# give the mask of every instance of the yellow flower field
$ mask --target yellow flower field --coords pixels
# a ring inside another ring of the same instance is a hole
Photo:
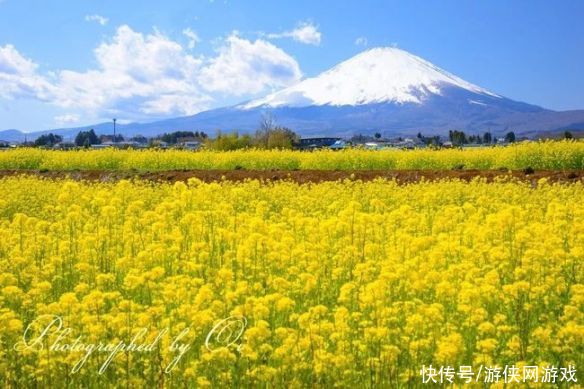
[[[541,181],[536,185],[501,180],[495,183],[447,181],[400,186],[391,181],[349,181],[314,184],[241,182],[156,184],[147,182],[92,183],[20,177],[0,179],[0,381],[3,387],[347,387],[421,386],[421,366],[473,366],[534,365],[584,368],[584,187],[581,183],[554,185]],[[165,167],[171,160],[168,155],[178,156],[173,169],[204,161],[217,165],[246,162],[255,152],[235,153],[216,162],[210,153],[154,152],[59,152],[33,151],[21,159],[36,160],[36,167],[56,168],[94,165],[114,154],[115,168],[133,166],[151,169],[157,157]],[[283,160],[301,160],[301,169],[326,160],[332,166],[345,159],[353,168],[365,160],[384,166],[384,154],[355,151],[343,153],[273,153]],[[142,330],[152,349],[116,353],[108,364],[108,353],[95,351],[80,365],[87,349],[66,350],[65,344],[128,341]],[[241,338],[233,328],[208,342],[208,334],[228,317],[244,318]],[[556,143],[551,154],[576,147],[577,151],[559,162],[582,167],[582,143]],[[420,156],[445,155],[444,166],[460,161],[454,156],[470,154],[454,150],[445,152],[415,151]],[[511,147],[493,162],[511,167],[538,162],[513,160]],[[39,334],[57,316],[71,332]],[[0,153],[0,166],[13,166],[22,155],[17,152]],[[535,145],[518,146],[520,158],[526,158]],[[31,322],[29,343],[23,345],[23,334]],[[182,355],[178,343],[191,345]],[[157,330],[169,330],[157,340]],[[480,163],[471,157],[465,164]]]
[[[584,141],[571,140],[519,143],[504,147],[500,146],[479,148],[434,150],[430,149],[402,150],[395,149],[379,150],[352,149],[341,151],[322,150],[311,152],[284,150],[241,150],[225,152],[209,151],[198,152],[175,150],[118,150],[112,149],[65,151],[59,151],[35,149],[19,149],[0,152],[0,169],[37,169],[60,170],[90,169],[101,170],[153,170],[157,171],[183,169],[232,169],[265,170],[271,169],[292,170],[298,169],[337,170],[406,169],[496,169],[500,168],[515,169],[531,168],[536,169],[584,169]]]

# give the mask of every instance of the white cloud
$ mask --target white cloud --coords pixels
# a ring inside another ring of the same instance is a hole
[[[54,118],[55,122],[59,125],[63,125],[75,123],[79,121],[80,119],[79,115],[75,114],[62,114],[64,115],[55,116]]]
[[[118,28],[113,40],[101,44],[94,51],[98,65],[98,69],[81,72],[65,70],[58,73],[59,80],[57,88],[56,104],[63,107],[81,107],[89,110],[100,111],[104,114],[123,114],[132,116],[138,119],[142,116],[161,116],[175,114],[193,114],[205,108],[212,99],[200,91],[196,80],[201,67],[201,61],[186,53],[182,46],[157,32],[146,35],[133,31],[130,27],[124,25]]]
[[[188,48],[192,50],[196,45],[198,43],[201,41],[197,33],[191,29],[187,28],[182,31],[182,32],[188,39]]]
[[[124,25],[118,28],[114,36],[94,49],[97,66],[86,71],[59,70],[43,74],[39,73],[37,64],[22,55],[11,44],[0,48],[0,98],[31,98],[48,102],[58,107],[76,111],[83,116],[99,118],[117,117],[139,121],[179,115],[190,115],[209,108],[215,102],[214,95],[218,93],[222,96],[236,96],[251,95],[297,82],[302,76],[298,63],[284,51],[272,44],[263,40],[250,41],[233,34],[222,40],[215,56],[208,58],[194,56],[178,43],[158,32],[143,34]],[[73,120],[74,116],[60,115],[54,119],[63,122]]]
[[[260,39],[253,42],[244,39],[233,33],[225,40],[224,44],[219,50],[218,56],[212,59],[209,64],[202,69],[200,81],[207,91],[227,93],[233,95],[256,94],[268,88],[274,88],[286,86],[298,82],[302,75],[299,66],[295,59],[279,48],[270,43]]]
[[[285,38],[291,38],[294,40],[305,44],[318,45],[320,44],[322,35],[317,26],[309,22],[302,22],[294,29],[290,31],[286,31],[282,33],[276,33],[268,34],[267,37],[272,39]]]
[[[86,15],[85,17],[85,21],[92,22],[96,22],[101,25],[104,26],[108,23],[109,19],[100,15],[95,14],[93,15]]]
[[[18,52],[14,46],[10,45],[0,46],[0,97],[8,99],[21,98],[35,98],[41,100],[46,100],[50,94],[52,88],[49,82],[37,74],[38,65]]]
[[[0,47],[0,74],[34,74],[38,65],[31,60],[24,57],[17,51],[13,45],[9,44],[3,47]]]
[[[355,45],[360,46],[366,46],[368,45],[368,41],[366,37],[359,37],[354,41]]]

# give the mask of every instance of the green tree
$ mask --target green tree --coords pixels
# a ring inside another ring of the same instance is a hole
[[[271,149],[291,149],[295,144],[299,143],[300,138],[295,132],[287,128],[283,127],[278,127],[271,129],[268,133],[266,148]]]
[[[566,130],[564,133],[564,138],[567,139],[572,139],[574,138],[572,133],[570,131]]]
[[[96,145],[101,143],[99,139],[93,130],[92,128],[91,130],[87,131],[80,131],[75,138],[75,145],[78,146],[84,146],[88,147],[91,145]]]
[[[145,137],[141,135],[137,135],[131,138],[130,139],[130,140],[141,144],[146,144],[148,143],[148,139]]]
[[[453,145],[461,146],[462,145],[468,143],[467,141],[466,134],[462,131],[454,130],[455,131],[450,130],[452,131],[449,131],[449,138]]]
[[[516,141],[516,137],[514,132],[512,130],[505,135],[505,141],[509,143],[514,143]]]
[[[176,144],[182,138],[196,138],[195,133],[191,131],[174,131],[176,132],[168,133],[164,133],[161,137],[160,135],[159,139],[169,144]]]
[[[228,151],[252,147],[252,140],[251,136],[247,135],[239,136],[238,132],[233,132],[229,134],[222,134],[219,130],[216,137],[216,138],[208,142],[208,146],[212,149],[222,151]]]
[[[253,146],[262,149],[289,149],[299,142],[299,136],[293,131],[285,127],[277,126],[274,118],[270,112],[267,112],[262,115],[259,126],[254,135],[253,142]]]
[[[53,134],[54,133],[50,133],[48,134],[44,134],[37,138],[34,142],[35,146],[53,146],[58,143],[62,142],[62,136]]]
[[[75,142],[76,146],[82,146],[89,147],[90,145],[97,144],[101,144],[100,140],[93,129],[92,129],[88,131],[80,131],[77,135],[75,139]]]

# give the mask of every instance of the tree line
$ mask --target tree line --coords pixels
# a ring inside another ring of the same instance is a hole
[[[210,138],[204,131],[176,131],[163,134],[153,138],[147,138],[141,135],[137,135],[127,139],[130,141],[145,145],[160,146],[162,142],[169,145],[176,145],[183,142],[194,141],[204,144],[207,148],[220,151],[226,151],[247,148],[272,149],[292,149],[300,143],[300,136],[287,127],[279,126],[271,114],[267,113],[262,116],[258,129],[252,134],[245,134],[241,135],[236,131],[225,133],[218,131],[215,138]],[[475,134],[467,135],[464,131],[450,130],[448,134],[449,141],[456,146],[461,146],[467,144],[498,144],[497,138],[489,131],[482,134]],[[79,131],[75,138],[74,143],[77,147],[89,147],[107,142],[119,143],[126,140],[121,134],[115,136],[109,135],[97,135],[93,129],[85,131]],[[62,142],[64,137],[50,133],[39,136],[34,142],[34,146],[52,147]],[[428,146],[442,146],[441,137],[437,135],[428,137],[419,132],[416,136],[420,142]],[[377,132],[372,136],[359,134],[350,139],[355,143],[363,143],[367,141],[376,141],[381,139],[381,134]],[[504,142],[511,143],[516,142],[516,134],[512,131],[508,131],[503,138]],[[566,139],[573,139],[573,135],[569,130],[565,130],[562,137]]]
[[[481,136],[480,134],[472,135],[466,135],[464,131],[452,130],[449,133],[449,139],[452,144],[458,146],[466,144],[493,144],[498,142],[491,132],[486,132]],[[504,139],[505,143],[512,143],[516,141],[516,134],[512,131],[510,131],[505,134]]]

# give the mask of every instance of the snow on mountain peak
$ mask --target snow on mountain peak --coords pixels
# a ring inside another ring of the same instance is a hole
[[[397,48],[372,48],[343,62],[313,78],[306,79],[295,85],[269,95],[264,98],[251,101],[238,107],[244,110],[262,106],[277,107],[301,107],[313,105],[357,105],[388,102],[395,103],[421,103],[428,94],[441,94],[442,87],[451,86],[462,88],[475,93],[499,97],[492,93],[455,76],[419,57]]]

